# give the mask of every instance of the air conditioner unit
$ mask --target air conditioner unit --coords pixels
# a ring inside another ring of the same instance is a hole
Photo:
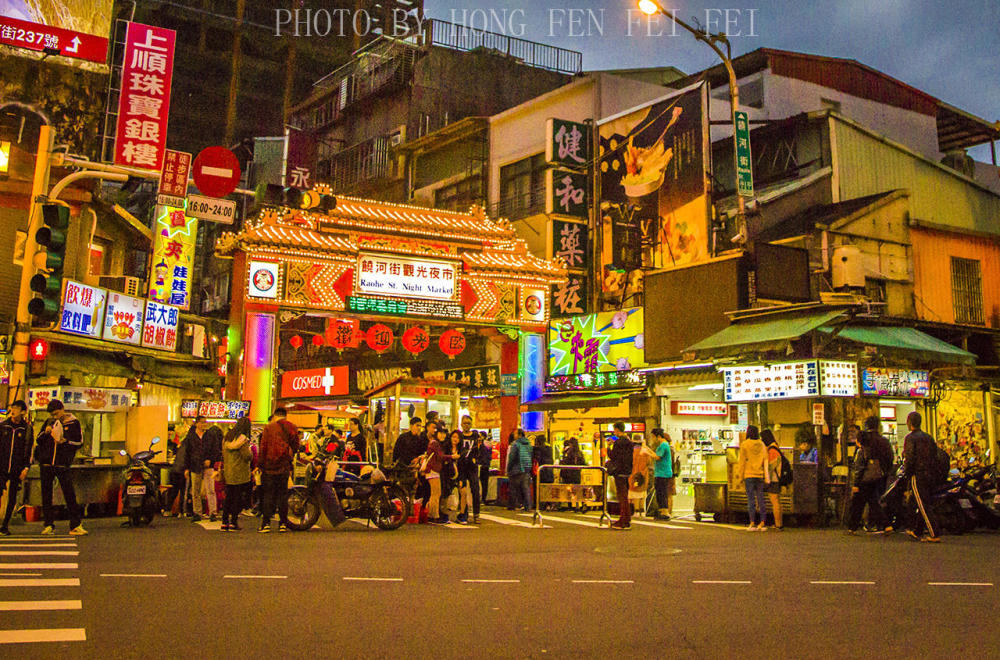
[[[406,124],[400,124],[390,135],[390,146],[394,147],[406,141]]]
[[[100,276],[99,281],[99,287],[116,291],[131,296],[139,296],[141,282],[140,278],[128,276]]]

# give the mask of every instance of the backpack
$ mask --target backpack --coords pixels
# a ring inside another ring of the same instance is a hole
[[[793,479],[792,468],[784,453],[779,450],[779,455],[781,463],[781,469],[778,483],[780,487],[787,487],[793,483]]]
[[[946,450],[935,444],[935,453],[933,467],[933,475],[936,484],[943,484],[949,479],[951,466],[951,462],[950,457]]]

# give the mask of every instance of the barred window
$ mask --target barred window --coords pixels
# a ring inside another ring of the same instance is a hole
[[[978,260],[951,257],[952,293],[955,319],[956,323],[979,325],[984,324],[981,276],[981,266]]]

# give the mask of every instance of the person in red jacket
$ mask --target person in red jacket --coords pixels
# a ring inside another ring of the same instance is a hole
[[[287,413],[284,408],[276,408],[271,422],[264,427],[261,437],[258,458],[261,471],[261,509],[262,519],[258,532],[267,533],[271,531],[271,518],[277,509],[279,517],[279,532],[287,532],[287,485],[292,469],[292,457],[299,448],[299,432],[296,426],[286,419]]]

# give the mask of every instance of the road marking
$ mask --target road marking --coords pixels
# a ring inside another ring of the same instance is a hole
[[[39,556],[43,555],[54,556],[78,556],[80,551],[4,551],[0,551],[0,556]]]
[[[31,569],[36,570],[40,569],[49,570],[75,570],[79,567],[77,563],[37,563],[32,562],[28,563],[0,563],[0,570],[14,570]]]
[[[46,536],[20,536],[0,537],[0,545],[11,543],[31,542],[44,543],[50,543],[62,541],[71,541],[75,543],[78,537],[67,535],[48,535]]]
[[[751,581],[747,580],[692,580],[692,584],[751,584]]]
[[[53,578],[31,579],[18,579],[4,579],[0,580],[0,587],[45,587],[80,586],[80,582],[79,578]]]
[[[552,528],[548,525],[536,526],[530,523],[495,515],[482,513],[480,516],[481,519],[505,525],[528,528]],[[529,516],[532,514],[523,514]]]
[[[632,584],[635,582],[632,580],[593,580],[586,579],[582,580],[572,580],[571,582],[575,584]]]
[[[0,572],[0,576],[16,576],[20,577],[33,576],[41,576],[43,573],[36,573],[32,572],[26,573],[21,572],[15,573],[4,573]]]
[[[388,582],[402,582],[403,578],[367,577],[343,577],[342,579],[346,581],[365,581]]]
[[[602,526],[598,522],[594,522],[549,515],[545,516],[539,516],[543,522],[547,521],[560,522],[582,526],[597,528]],[[534,514],[522,513],[518,516],[532,518]]]
[[[520,583],[520,579],[462,579],[461,581],[464,583]]]
[[[114,573],[108,574],[103,572],[100,577],[129,578],[166,578],[167,574],[134,574]]]
[[[74,543],[59,543],[35,544],[8,543],[0,545],[3,548],[10,548],[14,547],[23,548],[45,548],[68,547],[74,548],[79,547]]]
[[[223,578],[226,579],[287,579],[287,575],[224,575]]]
[[[52,610],[77,610],[82,609],[82,600],[43,600],[41,601],[0,601],[0,611],[29,611]]]
[[[669,529],[684,530],[690,530],[693,528],[677,525],[673,525],[666,523],[658,523],[649,521],[639,520],[633,517],[630,524],[638,525],[642,525]]]
[[[67,629],[33,629],[11,630],[0,630],[0,643],[22,643],[86,641],[85,628]]]
[[[928,582],[928,586],[971,586],[990,587],[994,586],[992,582]]]
[[[874,585],[877,584],[873,581],[810,581],[810,584],[817,585]]]

